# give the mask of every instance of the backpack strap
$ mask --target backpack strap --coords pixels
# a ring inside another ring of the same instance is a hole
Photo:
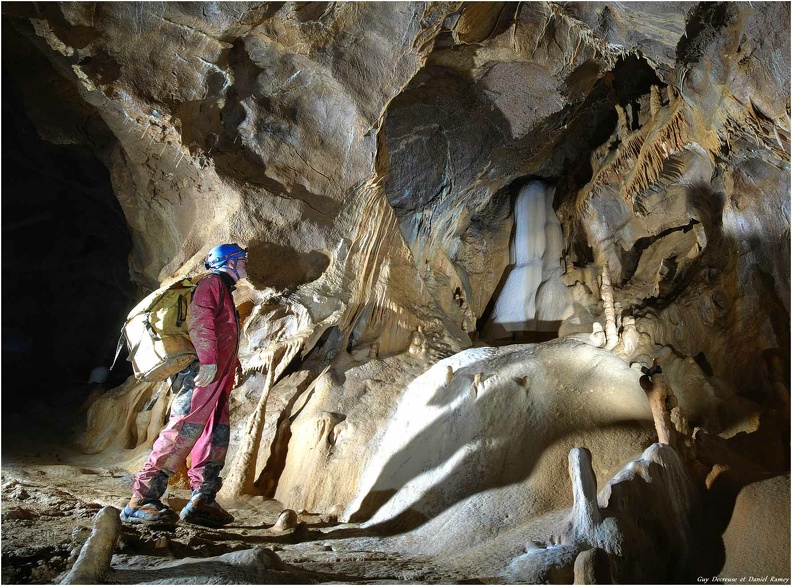
[[[176,326],[180,327],[183,325],[187,318],[188,305],[184,298],[185,297],[184,293],[178,296],[177,303],[177,315]]]
[[[121,350],[124,344],[125,336],[124,332],[122,327],[121,334],[118,341],[113,361],[111,365],[110,370],[112,370],[117,360]]]

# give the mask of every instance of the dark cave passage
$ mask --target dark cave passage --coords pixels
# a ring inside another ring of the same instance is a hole
[[[118,334],[136,290],[128,277],[127,259],[131,246],[127,225],[111,184],[108,170],[88,147],[50,144],[41,139],[25,113],[12,75],[4,68],[2,102],[2,192],[2,300],[3,422],[27,417],[31,408],[48,410],[65,402],[65,388],[84,385],[94,367],[111,365]],[[120,359],[107,383],[118,384],[132,372],[127,363]]]

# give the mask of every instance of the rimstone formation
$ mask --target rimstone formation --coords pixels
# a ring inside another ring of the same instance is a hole
[[[3,3],[4,170],[20,167],[32,177],[65,175],[35,157],[79,156],[83,172],[69,175],[70,198],[51,198],[53,210],[79,209],[103,176],[110,196],[62,234],[40,236],[43,262],[56,250],[75,260],[59,283],[54,308],[114,308],[105,323],[85,322],[54,355],[109,366],[110,359],[80,355],[108,341],[142,294],[202,271],[206,251],[219,242],[239,242],[249,250],[249,276],[233,293],[241,321],[242,379],[231,397],[231,442],[220,499],[238,519],[224,530],[119,528],[111,521],[167,418],[173,396],[168,382],[141,383],[132,378],[81,390],[82,409],[71,423],[77,448],[49,466],[3,458],[3,582],[254,583],[388,582],[603,583],[789,582],[790,178],[790,3],[587,2]],[[177,511],[187,500],[186,465],[173,476],[165,499]],[[5,249],[20,251],[30,222],[17,202],[14,230]],[[115,264],[91,262],[91,250],[128,250]],[[3,203],[33,190],[13,173]],[[119,210],[117,224],[98,219],[101,206]],[[70,331],[68,323],[42,332],[46,338]],[[4,330],[25,326],[4,313]]]

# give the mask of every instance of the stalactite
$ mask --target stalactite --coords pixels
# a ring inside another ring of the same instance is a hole
[[[570,54],[567,63],[571,66],[581,53],[583,48],[591,48],[595,55],[599,55],[609,61],[612,67],[618,58],[623,57],[626,52],[622,46],[605,42],[602,38],[583,22],[573,17],[564,9],[552,3],[549,4],[550,12],[548,20],[555,19],[567,26],[567,37],[574,33],[577,37],[575,48]],[[547,28],[547,22],[544,27]]]
[[[627,137],[629,133],[629,129],[626,112],[623,107],[616,103],[615,108],[617,113],[618,123],[618,134],[623,141]]]
[[[574,216],[579,217],[583,212],[589,199],[597,195],[600,190],[611,184],[621,184],[620,195],[632,213],[644,213],[643,206],[636,206],[636,200],[658,180],[664,169],[665,162],[672,154],[681,150],[690,143],[692,134],[682,98],[669,89],[669,96],[675,96],[666,107],[662,106],[662,97],[658,86],[652,86],[650,96],[651,122],[630,133],[627,126],[627,114],[620,105],[616,106],[618,124],[615,133],[621,140],[616,152],[605,157],[601,164],[592,153],[593,178],[578,194],[574,206]],[[710,141],[704,140],[704,147],[712,157],[713,150]]]
[[[592,193],[586,193],[586,188],[579,194],[576,204],[576,213],[581,213],[593,192],[613,182],[619,182],[634,166],[645,143],[648,127],[644,127],[630,134],[625,135],[615,155],[608,159],[599,169],[590,183],[592,189]],[[632,209],[632,201],[625,201]]]
[[[772,120],[760,112],[756,106],[751,102],[744,104],[735,99],[726,103],[723,108],[719,108],[716,115],[716,140],[702,146],[712,153],[716,153],[722,143],[730,149],[733,141],[736,137],[742,136],[766,149],[779,159],[786,162],[790,162],[790,130],[777,121]]]
[[[356,228],[349,254],[351,261],[346,269],[345,282],[349,283],[351,293],[349,302],[340,323],[341,330],[349,337],[361,317],[370,309],[370,325],[382,324],[381,352],[389,352],[399,345],[402,338],[406,338],[415,325],[410,313],[391,298],[390,283],[391,256],[400,254],[410,257],[410,253],[401,235],[394,212],[384,196],[380,182],[374,181],[364,185],[357,194],[360,200],[356,222]]]
[[[256,456],[266,413],[266,404],[273,381],[273,373],[272,364],[270,363],[261,396],[255,410],[250,415],[242,438],[242,442],[232,463],[219,495],[222,498],[234,498],[242,494],[252,494],[253,486],[255,479],[255,468]]]
[[[622,184],[621,197],[632,207],[637,196],[646,190],[660,177],[665,160],[672,154],[680,150],[690,142],[690,130],[682,109],[677,109],[662,126],[652,131],[647,137],[639,152],[634,165]]]
[[[151,416],[155,413],[160,413],[159,409],[165,401],[156,401],[164,396],[168,388],[168,381],[157,383],[141,383],[131,377],[122,385],[106,393],[91,405],[88,411],[87,431],[78,439],[81,450],[88,454],[98,453],[112,446],[127,448],[134,448],[157,435],[159,428],[151,424]],[[140,434],[145,430],[145,435]]]
[[[659,86],[652,85],[650,89],[650,112],[652,117],[654,117],[659,113],[662,108],[662,99]]]

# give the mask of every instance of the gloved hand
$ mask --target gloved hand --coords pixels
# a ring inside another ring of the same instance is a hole
[[[217,364],[201,364],[194,380],[196,386],[203,387],[207,385],[213,381],[217,372]]]

